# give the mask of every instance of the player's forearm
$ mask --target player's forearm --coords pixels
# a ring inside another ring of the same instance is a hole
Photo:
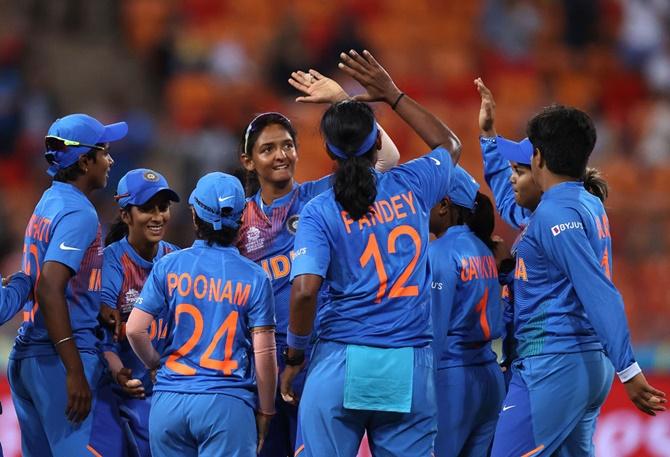
[[[105,351],[104,356],[107,362],[109,369],[112,374],[113,379],[117,379],[116,378],[117,373],[123,368],[123,363],[117,354],[113,352],[109,351]]]
[[[39,309],[42,314],[48,334],[67,372],[83,372],[83,367],[78,349],[75,343],[70,321],[69,311],[65,299],[65,283],[60,287],[51,280],[48,276],[42,275],[41,279],[38,283],[36,294],[39,305]]]
[[[405,94],[396,105],[395,110],[402,119],[415,130],[415,131],[430,148],[434,149],[438,147],[443,147],[449,152],[453,162],[458,163],[462,146],[461,142],[454,132],[438,118],[427,110],[417,102]]]
[[[278,373],[276,351],[275,332],[273,328],[260,329],[252,329],[252,339],[254,351],[254,358],[257,384],[259,399],[259,408],[261,413],[268,414],[275,414],[275,397],[277,389],[277,379]]]
[[[154,369],[159,366],[160,356],[152,345],[150,337],[147,330],[153,319],[153,315],[134,307],[129,317],[126,326],[126,335],[130,345],[134,352],[147,368]]]
[[[375,169],[380,172],[384,172],[392,168],[398,164],[400,156],[400,154],[396,146],[390,137],[378,123],[378,128],[381,135],[381,148],[378,153],[375,165]]]

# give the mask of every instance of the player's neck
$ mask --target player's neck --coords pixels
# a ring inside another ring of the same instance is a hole
[[[144,239],[139,240],[134,237],[129,232],[128,238],[128,242],[137,253],[141,257],[145,260],[152,262],[156,255],[158,250],[159,243],[154,243]]]
[[[564,175],[558,175],[553,173],[547,172],[543,177],[541,187],[544,193],[551,188],[559,184],[567,182],[576,181],[576,179],[572,177]]]
[[[271,205],[275,200],[284,196],[288,194],[292,190],[294,182],[293,179],[288,180],[288,181],[280,183],[272,182],[274,183],[266,183],[261,186],[260,194],[263,204],[267,205]]]
[[[67,181],[67,183],[75,187],[83,193],[86,197],[90,199],[91,193],[98,188],[91,186],[89,180],[85,179],[85,176],[79,176],[76,180],[72,181]]]

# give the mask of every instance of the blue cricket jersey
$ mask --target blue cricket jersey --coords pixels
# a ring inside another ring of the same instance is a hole
[[[260,191],[249,198],[243,217],[237,244],[239,250],[242,255],[261,265],[271,280],[274,294],[277,325],[276,335],[278,346],[285,343],[288,324],[290,293],[290,275],[294,254],[293,250],[295,236],[301,212],[307,202],[332,186],[331,175],[318,180],[304,183],[295,183],[291,192],[273,201],[272,205],[266,205],[262,202]]]
[[[138,254],[128,241],[127,237],[108,245],[103,251],[103,274],[101,296],[101,302],[120,311],[122,321],[119,342],[115,343],[112,338],[111,332],[107,328],[105,332],[106,337],[102,347],[103,351],[111,351],[118,355],[124,366],[132,370],[133,378],[142,380],[145,389],[145,393],[150,394],[153,388],[153,384],[150,378],[150,374],[140,359],[135,355],[125,335],[125,325],[134,305],[155,262],[168,253],[180,249],[164,241],[160,241],[154,262],[147,261]],[[159,315],[152,323],[149,332],[153,345],[160,354],[165,346],[168,330],[167,309],[163,314]]]
[[[495,361],[497,357],[491,346],[491,340],[501,337],[503,326],[503,317],[501,293],[496,263],[491,251],[466,225],[451,226],[444,235],[430,243],[428,250],[429,264],[432,275],[431,296],[432,318],[434,334],[433,346],[435,354],[436,368],[442,368],[482,364]]]
[[[250,328],[275,325],[274,302],[270,280],[261,267],[241,256],[235,247],[208,246],[203,240],[196,240],[192,247],[168,254],[155,263],[134,306],[157,317],[168,308],[168,332],[154,391],[166,391],[188,393],[224,393],[241,399],[256,408],[256,389]]]
[[[330,299],[321,306],[318,315],[320,330],[319,338],[343,343],[392,348],[425,346],[433,339],[430,321],[430,280],[426,252],[429,238],[428,223],[430,209],[447,194],[454,165],[448,152],[442,148],[438,148],[426,155],[383,173],[375,172],[377,196],[368,214],[357,221],[353,220],[336,200],[331,188],[313,199],[304,207],[295,242],[295,257],[291,274],[291,279],[303,274],[312,274],[324,277],[329,288]]]
[[[23,307],[32,290],[32,283],[31,278],[22,273],[18,273],[13,276],[7,286],[0,287],[0,325],[5,323],[13,318]],[[0,283],[3,277],[0,274]]]
[[[484,167],[484,176],[487,183],[493,194],[496,208],[498,212],[504,221],[514,228],[519,229],[526,225],[528,219],[532,213],[530,210],[521,207],[515,202],[514,193],[510,180],[512,174],[512,170],[509,162],[502,157],[497,151],[497,143],[495,137],[480,137],[480,143]]]
[[[635,363],[622,298],[610,279],[612,268],[610,231],[606,213],[600,200],[586,191],[581,182],[565,182],[552,187],[543,194],[540,204],[532,216],[517,245],[514,296],[516,337],[519,357],[553,353],[567,353],[605,349],[617,372],[621,372]]]
[[[25,232],[22,268],[37,285],[42,265],[46,262],[58,262],[68,267],[74,274],[68,282],[65,292],[74,339],[80,351],[98,351],[99,341],[96,335],[97,321],[100,305],[102,256],[101,231],[96,210],[87,197],[76,187],[68,183],[54,181],[50,188],[46,190],[35,208]],[[24,321],[19,330],[11,357],[15,359],[35,356],[57,354],[48,335],[39,303],[31,298],[26,304],[23,311]]]

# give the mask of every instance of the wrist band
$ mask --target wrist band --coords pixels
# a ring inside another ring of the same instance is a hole
[[[56,347],[62,343],[63,343],[69,340],[73,340],[75,338],[72,336],[68,336],[70,337],[66,337],[60,340],[54,344],[54,347]]]
[[[287,345],[292,348],[299,350],[305,350],[308,346],[311,339],[311,335],[307,335],[303,336],[301,335],[297,335],[293,333],[287,328]]]
[[[403,92],[401,92],[395,101],[391,106],[393,110],[395,110],[399,102],[405,95],[405,93]]]
[[[268,417],[272,417],[277,414],[275,413],[277,412],[268,413],[263,411],[259,409],[255,412],[259,415]]]

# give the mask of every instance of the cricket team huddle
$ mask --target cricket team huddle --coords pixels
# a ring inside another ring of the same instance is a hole
[[[313,70],[293,72],[289,83],[303,94],[297,102],[328,104],[319,124],[327,155],[337,164],[334,173],[315,181],[296,183],[297,133],[290,120],[278,112],[262,113],[249,122],[239,146],[246,182],[220,171],[202,175],[188,198],[178,195],[159,172],[145,168],[128,171],[115,186],[119,215],[104,238],[90,193],[105,187],[112,160],[109,146],[127,135],[126,122],[106,125],[83,113],[58,118],[47,132],[45,155],[53,181],[38,202],[26,228],[21,271],[3,279],[0,324],[23,310],[23,322],[9,357],[8,375],[25,457],[66,456],[140,457],[157,456],[355,456],[366,432],[372,456],[515,456],[593,456],[595,423],[616,374],[635,406],[651,416],[666,409],[666,395],[648,384],[634,357],[622,298],[612,282],[612,241],[604,205],[609,189],[597,170],[587,167],[597,137],[593,122],[584,111],[561,105],[547,106],[527,122],[527,138],[517,143],[496,134],[494,96],[479,78],[473,82],[481,97],[479,120],[484,176],[494,201],[479,191],[480,185],[459,163],[462,143],[447,125],[399,89],[369,51],[341,53],[339,67],[366,90],[351,98],[337,82]],[[398,166],[399,151],[373,115],[369,102],[385,102],[431,149],[427,154]],[[173,202],[191,207],[195,242],[183,249],[164,240]],[[519,233],[510,250],[494,232],[495,212]],[[502,340],[502,358],[491,347],[496,339]]]

